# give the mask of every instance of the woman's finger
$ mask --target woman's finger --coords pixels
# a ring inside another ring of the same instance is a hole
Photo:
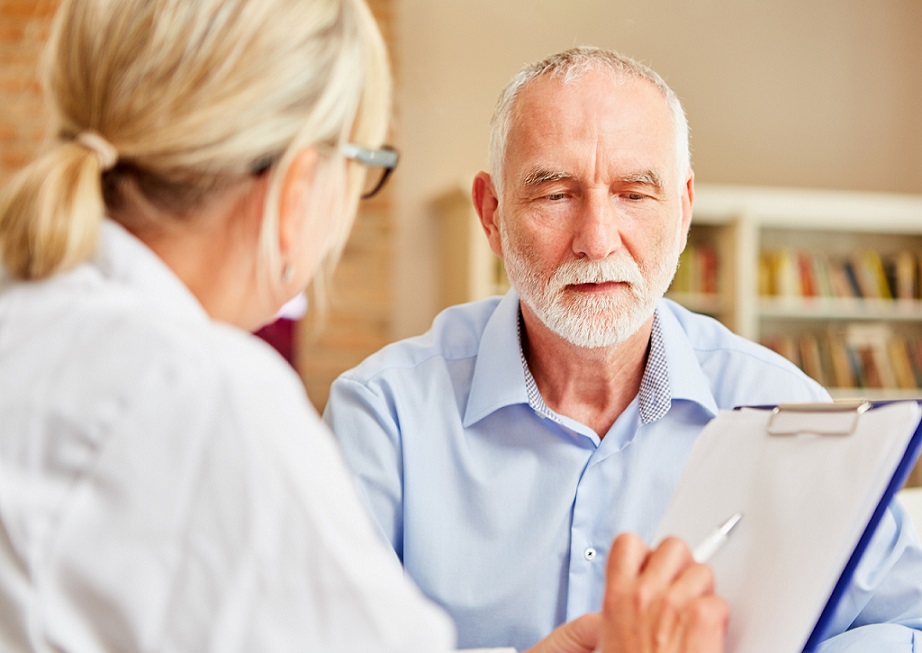
[[[658,547],[649,555],[643,567],[641,575],[643,580],[657,587],[665,587],[671,585],[676,578],[687,568],[694,563],[692,552],[684,541],[674,537],[668,537],[662,541]]]
[[[679,645],[675,650],[684,653],[718,653],[724,650],[724,646],[729,618],[729,607],[723,599],[714,595],[700,597],[686,604],[682,612]]]
[[[640,537],[630,533],[623,533],[614,540],[608,557],[606,587],[614,586],[623,587],[627,585],[632,585],[643,568],[649,554],[650,550]]]

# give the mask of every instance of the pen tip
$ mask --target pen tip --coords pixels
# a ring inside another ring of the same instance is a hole
[[[737,512],[730,517],[723,526],[720,530],[725,534],[729,533],[741,520],[743,516],[743,512]]]

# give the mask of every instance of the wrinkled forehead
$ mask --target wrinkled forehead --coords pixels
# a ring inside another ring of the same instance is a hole
[[[590,70],[575,78],[547,75],[534,79],[521,89],[512,110],[506,150],[507,173],[516,174],[512,169],[534,157],[546,159],[565,159],[568,152],[575,153],[581,150],[593,150],[596,156],[605,156],[617,159],[633,156],[649,158],[675,174],[677,160],[675,123],[666,98],[658,87],[646,79],[607,70]]]
[[[627,119],[632,108],[642,112],[637,117],[660,128],[673,127],[673,117],[666,98],[660,89],[650,81],[625,73],[620,73],[605,69],[592,69],[573,76],[545,74],[532,80],[520,90],[512,107],[509,140],[526,136],[533,127],[567,121],[574,124],[580,122],[591,126],[591,121],[602,122],[607,116],[613,121]]]

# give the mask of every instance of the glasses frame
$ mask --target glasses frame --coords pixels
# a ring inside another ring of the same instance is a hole
[[[344,143],[339,148],[340,153],[346,158],[371,168],[383,168],[380,178],[373,188],[361,195],[361,199],[368,199],[374,196],[382,189],[399,162],[399,154],[397,150],[389,145],[384,145],[377,149],[366,148],[352,143]],[[250,175],[259,176],[265,173],[275,164],[277,157],[273,155],[267,155],[254,162],[250,168]]]
[[[396,149],[388,145],[384,145],[377,149],[366,148],[352,143],[343,143],[338,150],[346,158],[357,162],[371,168],[383,168],[380,179],[370,190],[361,195],[361,199],[368,199],[376,195],[384,186],[399,162],[399,154]]]

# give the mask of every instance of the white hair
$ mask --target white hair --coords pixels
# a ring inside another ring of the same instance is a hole
[[[523,88],[539,77],[547,76],[560,78],[565,84],[578,79],[587,72],[600,69],[611,71],[618,80],[630,77],[647,80],[652,83],[661,91],[672,113],[676,143],[678,183],[683,187],[691,165],[688,121],[680,100],[659,74],[648,67],[624,55],[597,47],[581,46],[556,54],[527,66],[514,76],[501,93],[491,121],[489,152],[489,171],[498,195],[502,195],[504,163],[515,103]]]

